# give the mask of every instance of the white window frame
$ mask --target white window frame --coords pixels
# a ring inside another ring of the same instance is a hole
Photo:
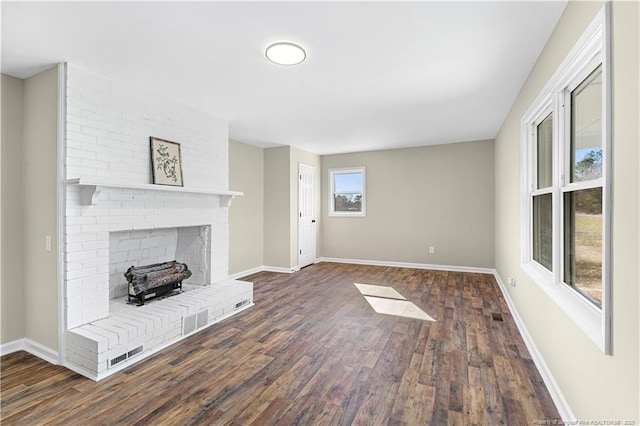
[[[531,278],[604,353],[610,355],[612,351],[611,344],[611,237],[611,98],[609,4],[605,4],[521,120],[521,267]],[[603,244],[602,263],[603,291],[601,308],[563,282],[562,272],[563,262],[562,196],[565,192],[600,186],[603,192]],[[570,93],[600,65],[602,66],[603,101],[602,122],[603,139],[602,143],[603,159],[602,178],[596,181],[570,183],[569,173],[570,127]],[[553,147],[554,153],[552,197],[553,203],[553,251],[552,272],[533,260],[533,196],[548,193],[547,189],[538,190],[536,185],[537,161],[536,156],[537,126],[549,113],[553,114]]]
[[[366,217],[366,168],[363,166],[360,167],[342,168],[329,169],[328,172],[329,181],[328,202],[328,208],[329,210],[328,215],[331,217]],[[355,173],[362,173],[362,207],[361,211],[355,212],[351,212],[335,211],[334,197],[335,193],[335,176],[341,174],[352,174]]]

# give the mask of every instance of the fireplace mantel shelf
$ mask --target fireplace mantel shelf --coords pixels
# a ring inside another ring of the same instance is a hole
[[[200,194],[221,196],[224,205],[229,207],[234,197],[244,195],[243,192],[203,188],[196,188],[172,186],[149,184],[129,184],[104,182],[87,178],[74,178],[65,180],[66,185],[76,185],[81,187],[81,204],[87,206],[96,204],[99,194],[103,188],[113,188],[135,190],[147,190],[169,192]]]

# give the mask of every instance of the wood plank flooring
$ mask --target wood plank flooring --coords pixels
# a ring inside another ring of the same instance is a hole
[[[319,263],[292,274],[260,273],[244,278],[254,282],[254,298],[256,306],[184,340],[126,370],[96,383],[59,366],[53,366],[23,351],[1,357],[0,376],[0,420],[3,425],[22,424],[90,425],[94,424],[207,425],[526,425],[538,419],[559,419],[559,415],[515,325],[492,275],[325,263]],[[391,286],[437,321],[431,322],[376,314],[356,289],[353,282]],[[492,320],[493,312],[502,313],[505,321]]]

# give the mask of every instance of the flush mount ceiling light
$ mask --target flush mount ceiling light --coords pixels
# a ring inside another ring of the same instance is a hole
[[[296,65],[302,62],[306,59],[306,52],[303,47],[295,43],[287,41],[281,41],[270,44],[266,49],[265,52],[266,57],[272,62],[276,64],[289,66],[292,65]]]

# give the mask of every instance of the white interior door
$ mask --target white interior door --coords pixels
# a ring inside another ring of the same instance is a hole
[[[302,268],[311,264],[316,260],[316,229],[315,206],[315,180],[316,170],[314,167],[300,163],[299,166],[299,185],[298,208],[299,212],[298,235],[298,245],[299,253],[298,266]]]

